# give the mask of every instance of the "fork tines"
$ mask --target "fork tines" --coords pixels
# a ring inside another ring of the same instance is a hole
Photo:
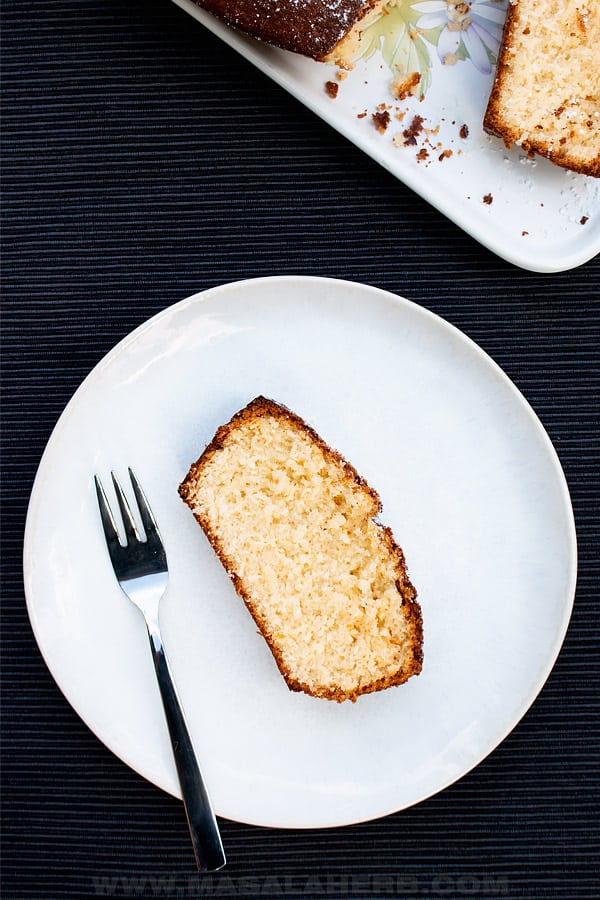
[[[125,545],[119,538],[119,530],[100,478],[96,474],[94,478],[99,507],[106,540],[110,550],[115,549],[117,545],[123,547],[138,542],[154,544],[162,548],[162,542],[155,518],[139,482],[131,468],[127,469],[143,529],[143,535],[141,534],[125,494],[115,473],[111,471],[111,476],[125,534]]]

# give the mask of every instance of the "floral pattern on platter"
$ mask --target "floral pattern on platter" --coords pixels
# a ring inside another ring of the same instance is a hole
[[[430,48],[435,48],[441,65],[453,65],[460,61],[470,61],[478,72],[490,75],[500,47],[508,0],[404,0],[389,0],[382,12],[361,34],[356,58],[368,58],[378,51],[394,74],[402,78],[417,72],[419,77],[417,94],[423,99],[431,83],[433,65]]]

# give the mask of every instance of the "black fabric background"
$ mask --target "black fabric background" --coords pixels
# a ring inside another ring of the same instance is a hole
[[[58,0],[46,3],[5,0],[3,7],[3,318],[2,539],[3,897],[47,900],[103,896],[214,896],[336,898],[591,898],[599,895],[597,845],[599,620],[598,601],[598,439],[600,296],[598,259],[570,272],[543,277],[514,268],[486,251],[167,0]],[[181,805],[130,771],[89,732],[63,698],[40,657],[27,621],[21,572],[22,537],[29,493],[42,450],[61,411],[85,375],[119,339],[152,314],[197,291],[240,278],[281,273],[319,274],[363,281],[399,293],[445,317],[479,343],[509,374],[540,416],[559,453],[572,493],[580,546],[580,576],[572,622],[559,660],[540,696],[508,739],[474,771],[442,793],[407,811],[370,823],[326,831],[280,831],[221,822],[230,864],[222,874],[196,879]]]

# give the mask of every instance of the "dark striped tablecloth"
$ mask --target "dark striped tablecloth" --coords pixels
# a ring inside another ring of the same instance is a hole
[[[104,896],[320,898],[590,898],[598,896],[598,712],[600,592],[598,559],[600,263],[597,259],[571,272],[546,277],[519,270],[487,252],[167,0],[51,0],[47,3],[3,0],[2,216],[3,371],[2,382],[2,611],[3,897],[47,900]],[[121,337],[158,310],[201,289],[240,278],[281,273],[321,274],[367,282],[401,294],[447,318],[479,343],[509,374],[535,409],[555,443],[572,492],[580,546],[580,575],[573,619],[559,661],[538,699],[508,739],[474,771],[446,791],[404,812],[371,823],[325,831],[280,831],[221,822],[230,863],[224,873],[197,880],[180,804],[134,774],[99,742],[67,705],[41,659],[28,624],[21,573],[23,527],[32,481],[49,433],[69,398],[86,374]]]

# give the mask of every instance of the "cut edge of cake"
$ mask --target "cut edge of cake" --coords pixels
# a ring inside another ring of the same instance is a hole
[[[312,57],[318,61],[338,66],[341,69],[352,69],[359,52],[359,48],[362,32],[384,14],[384,9],[388,4],[389,0],[371,0],[364,5],[361,15],[343,37],[323,56]]]

